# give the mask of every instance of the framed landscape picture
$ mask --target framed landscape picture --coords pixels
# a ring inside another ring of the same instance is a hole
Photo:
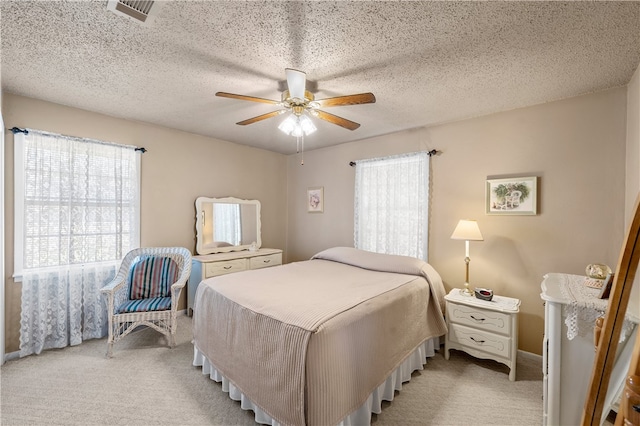
[[[487,179],[486,184],[486,214],[499,215],[537,215],[537,176],[521,177],[495,179]]]

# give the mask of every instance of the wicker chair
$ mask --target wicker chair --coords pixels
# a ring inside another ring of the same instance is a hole
[[[108,357],[113,356],[113,344],[141,325],[148,326],[166,335],[170,347],[174,347],[177,322],[177,306],[181,291],[189,277],[191,269],[191,254],[186,248],[178,247],[135,248],[126,255],[114,280],[100,290],[107,297],[108,321]]]

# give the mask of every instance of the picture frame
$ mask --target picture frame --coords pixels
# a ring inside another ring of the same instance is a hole
[[[310,213],[323,213],[324,209],[324,200],[323,187],[311,187],[307,189],[307,211]]]
[[[603,284],[598,295],[599,300],[600,299],[608,299],[610,295],[615,275],[614,273],[609,273],[611,274],[607,274],[606,278],[603,280]]]
[[[486,214],[491,215],[537,215],[537,176],[528,176],[526,177],[518,177],[495,179],[487,179],[485,195],[486,201]]]

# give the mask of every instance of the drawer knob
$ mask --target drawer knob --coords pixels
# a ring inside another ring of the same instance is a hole
[[[481,322],[485,320],[485,318],[477,318],[472,315],[470,315],[471,318],[476,321]]]
[[[486,341],[483,340],[477,340],[472,336],[471,335],[470,339],[477,343],[482,344]]]
[[[230,269],[233,267],[230,265],[222,267],[226,270]]]
[[[266,259],[262,261],[265,263],[270,263],[270,259]]]

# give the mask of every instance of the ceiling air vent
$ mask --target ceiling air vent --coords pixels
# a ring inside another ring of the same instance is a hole
[[[149,24],[157,13],[161,6],[160,2],[156,1],[132,0],[108,0],[107,5],[107,9],[118,15],[123,16],[129,19],[146,24]]]

